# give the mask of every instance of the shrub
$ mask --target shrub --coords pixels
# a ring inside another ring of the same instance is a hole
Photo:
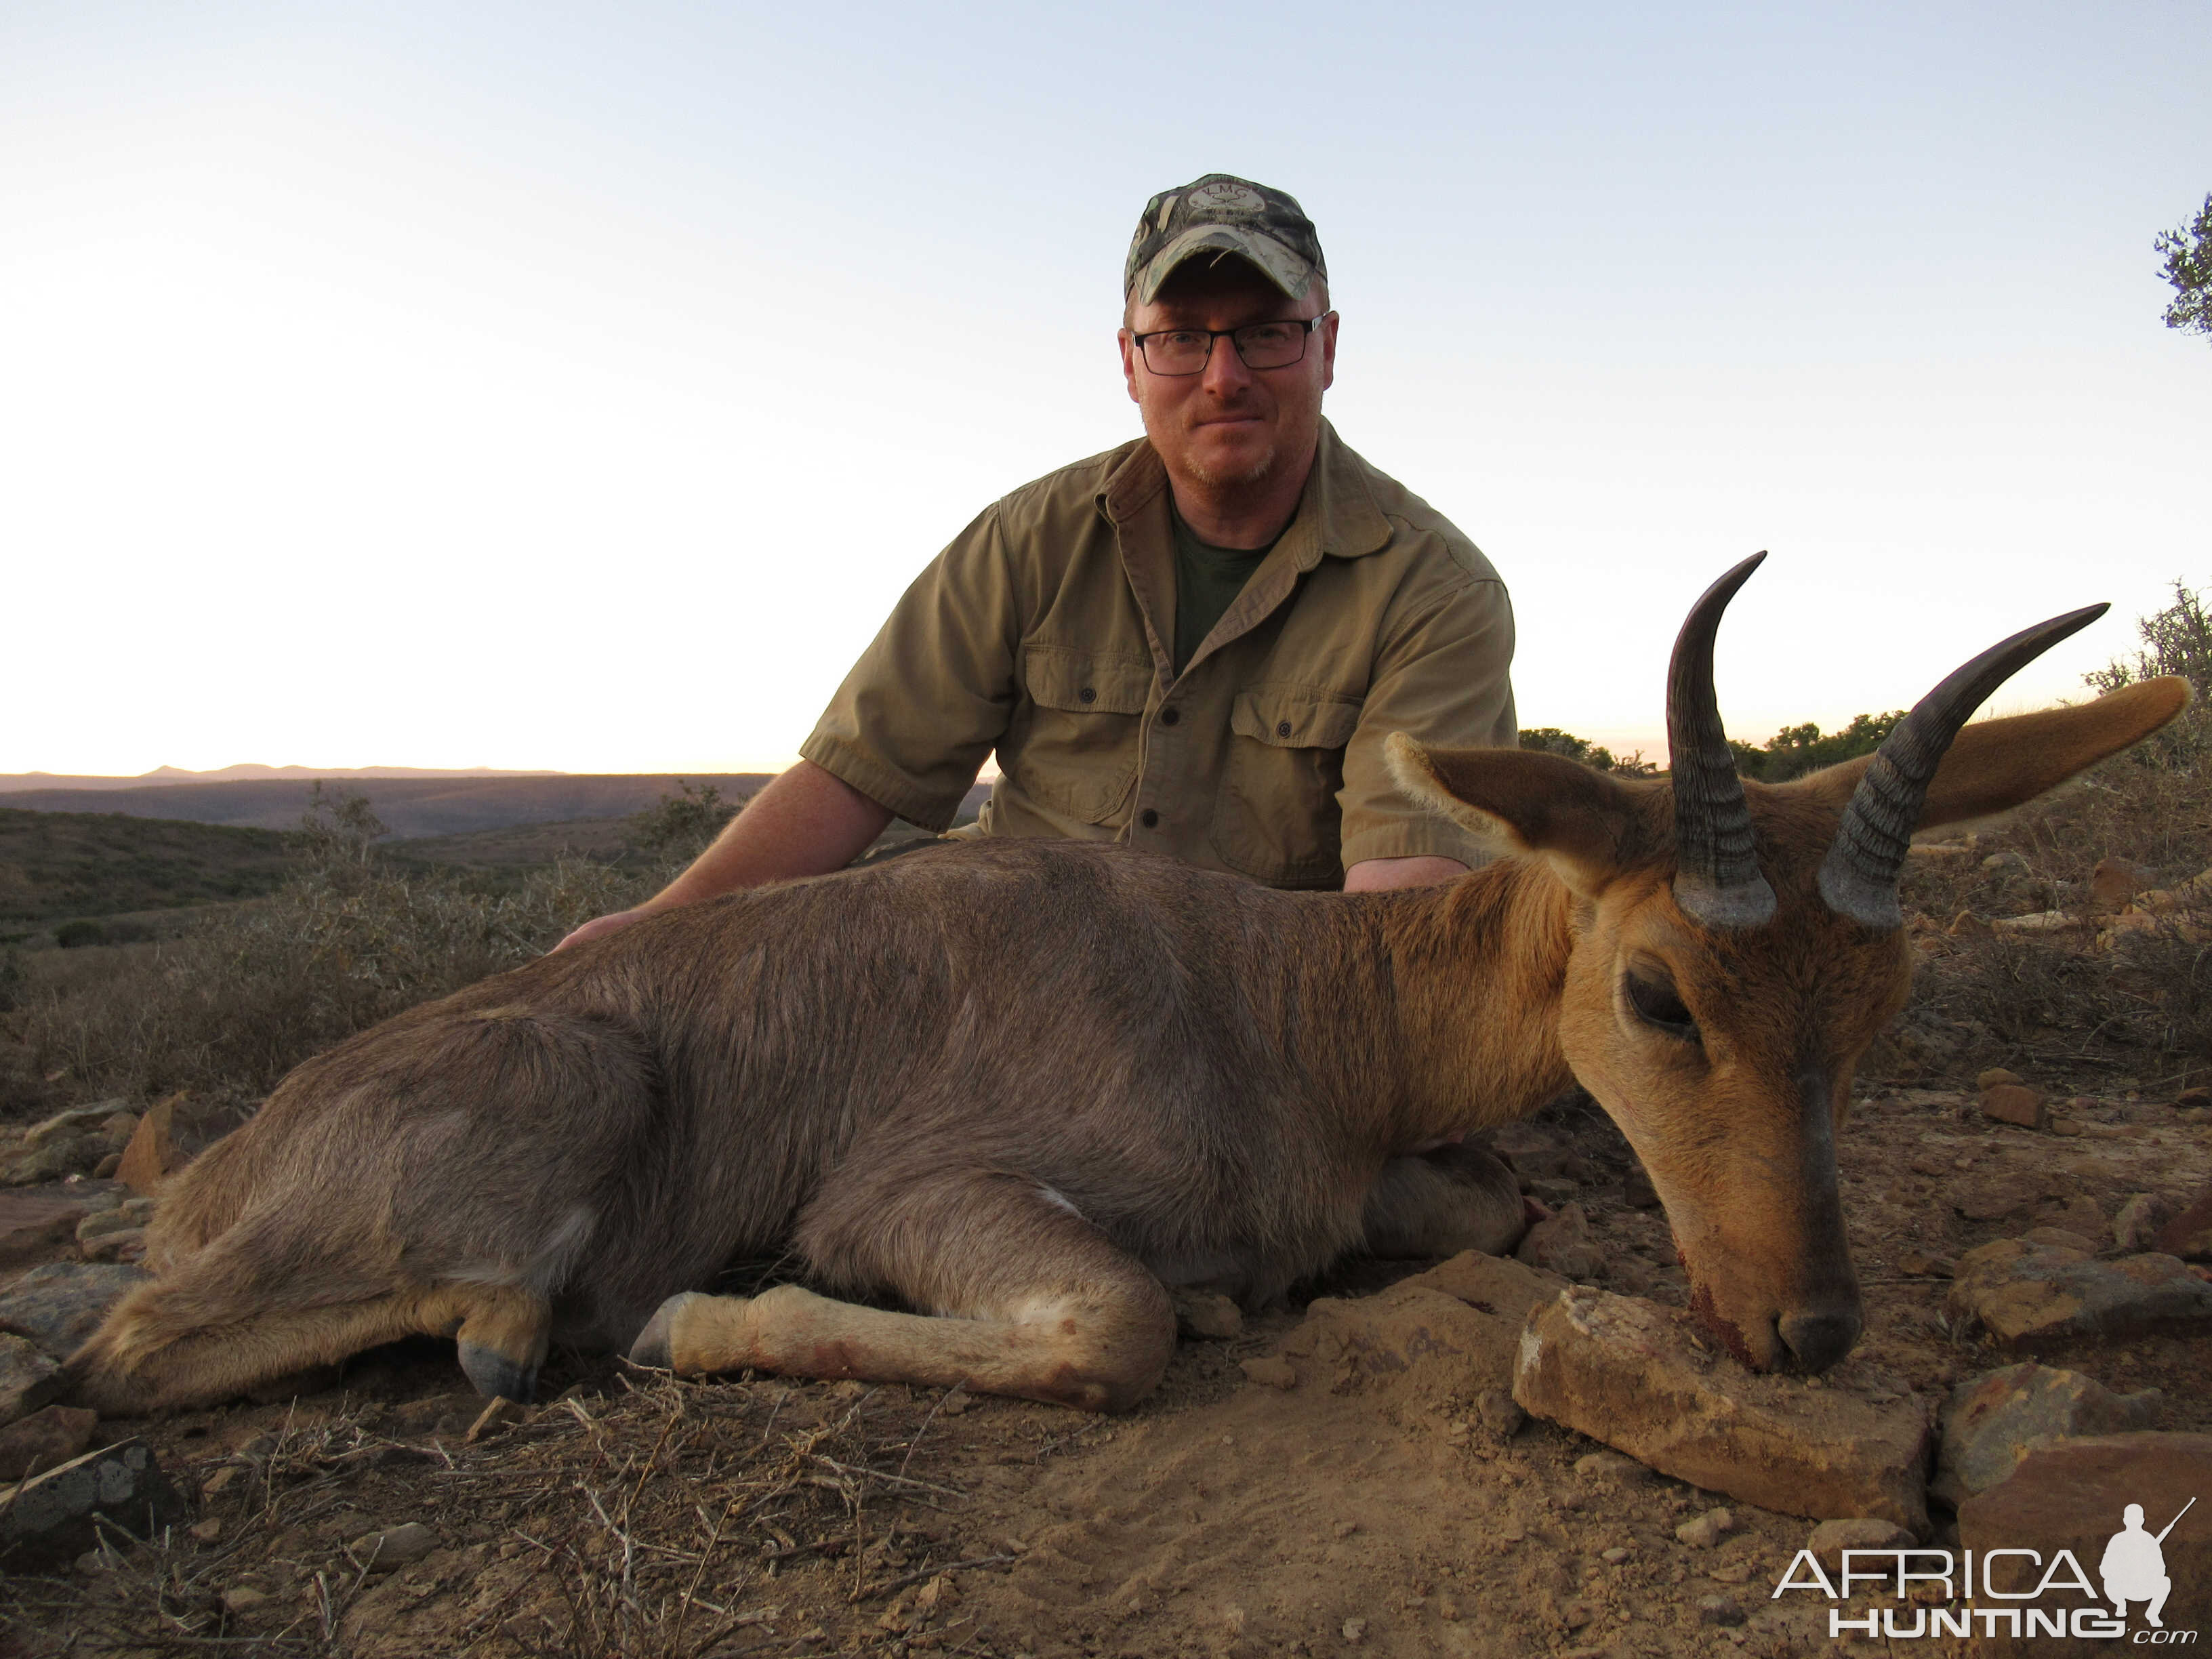
[[[750,798],[725,803],[717,785],[683,780],[675,794],[663,793],[654,805],[632,817],[626,836],[629,847],[647,857],[689,862],[710,844]]]
[[[98,921],[78,919],[63,924],[57,928],[54,935],[56,945],[62,949],[74,949],[86,946],[103,945],[108,942],[107,931]]]

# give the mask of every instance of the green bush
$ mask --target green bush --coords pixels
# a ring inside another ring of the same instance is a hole
[[[1774,784],[1875,751],[1908,711],[1894,710],[1879,715],[1858,714],[1841,731],[1826,734],[1813,722],[1784,728],[1760,748],[1733,739],[1729,740],[1741,775]]]
[[[78,918],[57,927],[54,937],[56,945],[60,949],[72,949],[107,944],[109,940],[107,930],[99,921]]]

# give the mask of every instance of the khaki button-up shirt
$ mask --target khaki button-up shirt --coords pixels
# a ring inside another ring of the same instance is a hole
[[[1518,739],[1509,672],[1515,634],[1505,587],[1483,555],[1440,514],[1349,450],[1324,422],[1317,459],[1292,522],[1179,675],[1173,671],[1173,532],[1165,469],[1144,439],[1048,475],[991,506],[921,574],[846,679],[800,753],[900,817],[941,831],[994,748],[1002,773],[976,826],[979,833],[1122,841],[1284,888],[1335,887],[1352,863],[1431,854],[1476,864],[1485,856],[1464,830],[1400,796],[1385,771],[1382,741],[1394,730],[1443,746],[1513,746]]]

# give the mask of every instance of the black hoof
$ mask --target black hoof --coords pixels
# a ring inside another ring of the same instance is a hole
[[[663,1303],[634,1342],[628,1355],[632,1363],[641,1367],[673,1370],[672,1335],[674,1316],[682,1305],[697,1297],[700,1293],[686,1291],[671,1297]]]
[[[522,1365],[492,1349],[464,1340],[457,1344],[459,1363],[465,1375],[481,1395],[488,1398],[504,1398],[525,1404],[532,1401],[539,1368],[536,1364]]]

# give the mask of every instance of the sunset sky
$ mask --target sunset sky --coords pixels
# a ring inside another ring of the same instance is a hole
[[[2212,33],[2203,5],[1156,6],[111,4],[0,7],[0,544],[6,562],[0,770],[122,774],[247,762],[659,771],[782,766],[906,582],[979,509],[1025,480],[1137,433],[1114,358],[1123,249],[1149,193],[1221,169],[1291,191],[1319,225],[1344,325],[1331,416],[1349,443],[1448,514],[1492,556],[1516,597],[1521,717],[1658,756],[1664,656],[1681,612],[1712,576],[1753,550],[1773,550],[1722,635],[1720,700],[1736,736],[1908,704],[1960,659],[2033,620],[2102,598],[2115,613],[2014,683],[2006,708],[2074,696],[2179,579],[2212,586],[2212,348],[2164,328],[2154,237],[2212,191]]]

